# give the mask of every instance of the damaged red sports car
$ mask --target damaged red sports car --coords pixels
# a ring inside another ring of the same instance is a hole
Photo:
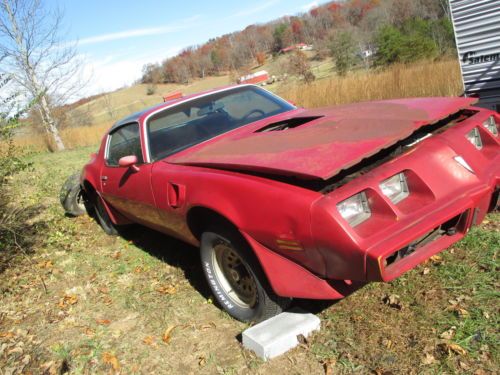
[[[299,108],[263,89],[252,85],[240,85],[179,98],[130,116],[116,123],[104,137],[99,150],[85,166],[77,183],[68,182],[60,198],[69,214],[83,214],[80,197],[108,234],[116,234],[121,226],[137,222],[200,247],[201,265],[209,285],[220,305],[232,316],[243,321],[260,321],[278,313],[290,303],[291,298],[322,299],[340,299],[357,285],[368,282],[392,280],[464,237],[472,226],[481,223],[487,212],[498,208],[500,184],[500,117],[498,113],[473,106],[475,98],[425,98],[371,102],[311,110]]]

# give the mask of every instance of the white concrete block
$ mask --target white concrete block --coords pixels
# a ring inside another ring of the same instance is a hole
[[[246,330],[242,334],[242,343],[245,348],[253,351],[262,359],[267,360],[282,354],[300,344],[296,336],[301,335],[306,337],[312,332],[320,329],[320,319],[314,315],[299,309],[295,308],[264,321]]]

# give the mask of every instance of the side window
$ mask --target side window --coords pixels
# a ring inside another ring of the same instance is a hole
[[[106,161],[107,165],[112,166],[118,166],[119,159],[125,156],[135,155],[140,163],[144,163],[143,162],[138,124],[134,123],[120,127],[120,128],[110,134],[110,138],[108,142],[108,145]]]

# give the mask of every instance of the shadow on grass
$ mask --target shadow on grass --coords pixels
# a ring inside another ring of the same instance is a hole
[[[179,240],[148,228],[137,224],[131,226],[120,234],[123,238],[133,243],[137,247],[160,260],[172,266],[182,269],[185,277],[194,288],[205,298],[209,298],[212,294],[206,282],[204,274],[201,265],[198,248]]]
[[[194,288],[206,299],[213,295],[207,283],[201,266],[198,248],[176,239],[163,234],[154,230],[138,225],[133,225],[121,234],[122,237],[131,242],[137,247],[169,265],[177,267],[183,270],[185,277]],[[297,306],[306,311],[314,314],[318,314],[336,304],[339,300],[317,300],[295,299],[291,307]],[[366,283],[354,283],[350,286],[341,281],[335,281],[330,284],[346,297],[363,287]]]
[[[301,308],[306,311],[314,314],[318,314],[327,309],[337,304],[340,300],[321,300],[299,299],[295,299],[293,305]],[[368,283],[364,282],[357,282],[353,281],[351,285],[346,284],[344,281],[339,280],[337,281],[330,281],[330,285],[334,288],[346,298],[347,298],[352,294],[364,287]]]

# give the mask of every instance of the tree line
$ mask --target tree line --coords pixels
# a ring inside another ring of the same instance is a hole
[[[284,48],[300,43],[312,44],[319,60],[331,55],[335,61],[338,73],[343,74],[361,57],[361,52],[368,50],[375,51],[374,65],[381,65],[399,62],[407,62],[426,57],[435,57],[454,50],[454,41],[447,0],[346,0],[330,2],[312,9],[309,12],[289,17],[284,17],[268,23],[248,26],[243,30],[212,39],[201,45],[186,48],[177,55],[164,61],[160,64],[148,64],[143,67],[142,83],[188,83],[194,79],[228,72],[245,73],[251,67],[262,65],[269,56],[278,54]]]

